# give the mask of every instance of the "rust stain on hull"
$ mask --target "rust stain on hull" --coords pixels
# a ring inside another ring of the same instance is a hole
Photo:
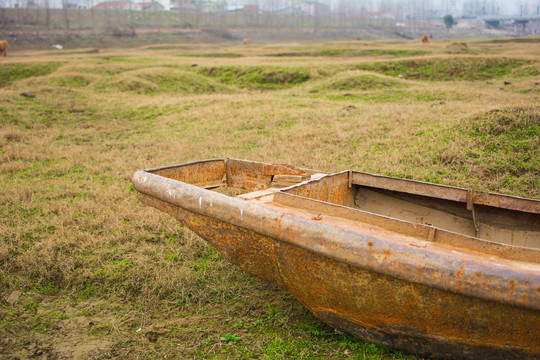
[[[366,195],[365,186],[351,181],[352,171],[325,177],[315,176],[314,171],[245,161],[216,159],[171,167],[138,171],[133,179],[140,201],[176,218],[209,242],[232,263],[264,280],[275,282],[286,289],[322,320],[341,331],[417,355],[462,359],[537,359],[540,355],[540,251],[536,248],[518,248],[511,245],[491,242],[430,225],[414,223],[364,211],[355,207],[358,192]],[[518,214],[519,201],[502,208],[479,208],[477,218],[482,227],[490,214],[524,241],[536,244],[540,231],[538,202],[532,200],[523,205],[527,211]],[[312,175],[313,180],[280,190],[271,188],[273,175]],[[467,198],[460,200],[441,199],[437,210],[467,219]],[[203,189],[207,183],[229,185],[259,192],[234,198]],[[411,196],[418,197],[419,187],[415,183],[413,195],[398,191],[397,199],[411,201]],[[419,205],[431,209],[429,199],[417,199]],[[380,200],[380,191],[366,201]],[[453,188],[445,188],[444,197],[448,198]],[[496,195],[490,194],[490,202],[499,203]],[[392,181],[392,185],[402,190],[404,185]],[[195,186],[184,183],[193,179]],[[392,195],[385,189],[384,196]],[[461,200],[464,210],[458,208]]]

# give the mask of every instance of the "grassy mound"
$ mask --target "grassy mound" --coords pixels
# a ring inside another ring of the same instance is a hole
[[[462,141],[464,146],[455,154],[443,151],[438,158],[445,163],[455,163],[462,167],[471,167],[471,175],[480,178],[492,178],[496,177],[502,180],[505,192],[516,194],[525,193],[535,197],[540,197],[540,107],[516,107],[496,109],[476,116],[464,121],[455,128],[456,132],[465,135]]]
[[[427,54],[429,52],[422,50],[417,50],[395,49],[391,50],[379,49],[370,49],[366,51],[368,56],[383,56],[388,55],[396,57],[418,56]]]
[[[46,54],[49,55],[70,55],[89,54],[96,54],[100,52],[100,50],[96,48],[92,48],[94,49],[81,50],[65,51],[56,51],[48,53]]]
[[[210,67],[200,68],[199,72],[205,75],[219,79],[223,83],[234,85],[244,88],[257,89],[278,89],[290,87],[296,84],[302,83],[308,80],[310,76],[308,69],[302,68],[289,68],[273,66],[253,66],[249,67],[235,66],[224,66],[222,67]]]
[[[209,79],[194,73],[163,67],[147,68],[126,72],[100,82],[97,87],[102,89],[111,87],[123,91],[151,95],[166,93],[197,94],[230,92],[228,88]]]
[[[351,57],[374,56],[383,56],[388,55],[398,57],[417,56],[426,54],[428,52],[423,50],[389,49],[371,49],[361,50],[350,48],[351,49],[331,48],[324,48],[322,49],[307,51],[285,52],[269,54],[266,56],[283,57]]]
[[[482,80],[495,78],[510,74],[514,70],[532,62],[524,60],[507,58],[481,57],[443,57],[437,58],[412,60],[390,61],[361,65],[359,67],[360,69],[377,72],[392,76],[400,76],[405,78],[432,81],[471,80]]]
[[[200,53],[188,54],[190,53],[182,54],[181,54],[177,56],[186,57],[193,57],[214,58],[236,58],[243,57],[244,55],[236,53],[225,53],[211,52],[209,53]]]
[[[117,63],[122,64],[151,64],[155,62],[155,59],[150,58],[138,57],[123,55],[116,55],[112,56],[108,54],[107,56],[103,56],[95,57],[102,63],[113,64]]]
[[[68,65],[66,66],[66,70],[69,69],[69,70],[73,69],[75,71],[94,74],[99,75],[114,75],[135,70],[140,69],[145,67],[145,65],[131,64],[112,64],[104,63],[98,60],[97,64],[88,64],[84,66],[72,67]]]
[[[32,77],[42,76],[50,74],[56,71],[61,65],[61,63],[53,62],[46,63],[35,63],[13,64],[3,64],[0,68],[0,87],[6,86],[10,84],[15,81]]]
[[[463,43],[459,43],[453,42],[446,47],[446,52],[450,54],[470,54],[475,53],[468,47],[467,43],[461,42]]]
[[[488,111],[466,118],[456,124],[445,128],[430,127],[412,132],[408,137],[417,139],[407,145],[408,149],[399,161],[411,178],[420,176],[428,181],[460,186],[464,184],[482,190],[536,198],[540,198],[540,107],[526,106],[515,106]]]
[[[147,46],[143,48],[146,50],[183,50],[190,49],[191,47],[180,45],[156,45],[152,46]]]
[[[73,73],[69,72],[71,73],[54,74],[46,78],[47,83],[51,85],[61,86],[68,87],[83,87],[88,85],[95,81],[97,77],[91,74],[78,73],[74,72]]]
[[[526,65],[516,69],[515,68],[513,72],[512,70],[512,75],[514,76],[529,77],[536,77],[540,75],[540,63],[533,63],[535,64]]]
[[[365,90],[385,89],[408,86],[404,83],[396,80],[381,77],[376,75],[368,74],[358,71],[345,71],[334,76],[328,79],[323,80],[313,85],[312,88],[320,91],[323,90],[337,90],[342,91]]]
[[[515,38],[505,38],[482,41],[484,43],[539,43],[540,41],[540,37],[517,37]]]
[[[411,104],[419,102],[434,102],[431,106],[435,106],[443,104],[447,101],[455,98],[455,95],[441,90],[430,90],[383,88],[382,89],[368,90],[357,93],[328,93],[325,97],[330,100],[345,101],[349,102],[354,101],[368,103],[384,103],[407,104]]]

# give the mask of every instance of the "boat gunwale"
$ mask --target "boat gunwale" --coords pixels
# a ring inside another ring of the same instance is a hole
[[[221,161],[225,162],[228,160],[225,158],[215,158],[211,159],[208,159],[192,161],[184,163],[181,163],[170,165],[161,166],[152,168],[145,169],[139,170],[151,173],[153,173],[162,170],[166,170],[175,168],[180,167],[184,167],[189,165],[193,165],[202,163],[213,162],[217,162]]]
[[[453,251],[442,249],[440,244],[434,244],[425,248],[417,248],[401,243],[395,235],[397,241],[390,241],[391,234],[385,238],[368,236],[360,233],[311,220],[303,219],[296,215],[268,208],[258,204],[207,190],[203,188],[139,169],[134,175],[132,180],[137,191],[196,213],[215,218],[300,247],[338,261],[358,267],[412,282],[468,296],[534,309],[540,310],[540,297],[537,293],[537,289],[540,285],[540,266],[534,263],[511,260],[498,257],[488,257],[484,254],[457,248]],[[291,233],[298,234],[294,239],[287,235]],[[392,264],[400,264],[399,269]],[[482,275],[480,280],[477,274]]]
[[[323,206],[332,207],[348,212],[362,214],[384,220],[393,225],[390,231],[417,238],[430,243],[444,244],[473,251],[490,256],[496,256],[508,260],[526,262],[534,262],[526,258],[536,256],[540,260],[540,249],[510,244],[496,242],[463,234],[429,224],[420,224],[397,218],[343,205],[328,202],[282,191],[275,191],[273,202],[287,206],[295,206],[286,201],[286,197],[301,199],[303,201],[319,204]],[[453,235],[469,243],[468,246],[458,245],[454,242],[448,241]],[[408,232],[416,230],[417,234],[406,233],[401,229],[397,229],[398,225],[403,225],[408,228]],[[335,216],[337,217],[349,219],[353,221],[364,221],[351,219],[345,216]],[[444,239],[440,239],[440,234],[449,235]],[[513,250],[509,253],[505,253],[506,250]],[[382,227],[379,224],[373,226]],[[430,235],[434,238],[429,240]],[[423,231],[426,234],[419,234]],[[477,244],[481,246],[474,246]]]
[[[540,200],[526,198],[517,196],[486,192],[475,191],[471,189],[462,188],[453,186],[429,183],[420,181],[385,176],[356,171],[351,171],[352,183],[357,185],[378,188],[393,191],[405,192],[411,194],[431,197],[465,203],[469,202],[474,205],[481,205],[531,213],[540,214]],[[384,180],[386,186],[382,186],[374,182]],[[394,186],[398,183],[403,183],[411,186]],[[358,178],[365,180],[361,182]],[[428,190],[427,195],[425,190]]]
[[[345,173],[349,173],[351,184],[400,192],[465,203],[469,202],[473,205],[480,205],[525,212],[536,214],[540,214],[540,200],[510,195],[488,192],[476,191],[470,189],[447,185],[430,183],[426,182],[363,172],[352,170],[344,170],[342,171],[329,174],[325,173],[326,176]],[[266,164],[261,162],[232,158],[212,158],[176,164],[144,169],[142,171],[153,173],[158,171],[202,163],[222,161],[226,163],[229,160],[251,163],[255,163]],[[323,172],[307,168],[298,168],[312,174]],[[300,185],[299,183],[279,190],[284,191]],[[383,180],[387,186],[382,186],[374,181]],[[406,184],[411,186],[395,186],[396,183]],[[423,191],[417,190],[417,187],[421,187]]]

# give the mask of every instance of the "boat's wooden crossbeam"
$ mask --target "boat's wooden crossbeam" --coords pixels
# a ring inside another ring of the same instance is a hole
[[[271,186],[274,187],[285,187],[300,183],[310,179],[310,175],[272,175],[271,180]]]

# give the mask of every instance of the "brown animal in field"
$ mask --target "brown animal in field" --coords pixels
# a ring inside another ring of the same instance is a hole
[[[430,41],[428,36],[424,34],[424,35],[421,36],[421,39],[422,43],[429,43]]]
[[[243,42],[244,45],[248,45],[249,43],[247,38],[245,38],[244,37]]]
[[[6,40],[0,40],[0,55],[3,55],[5,58],[7,55],[7,50],[8,44]]]

